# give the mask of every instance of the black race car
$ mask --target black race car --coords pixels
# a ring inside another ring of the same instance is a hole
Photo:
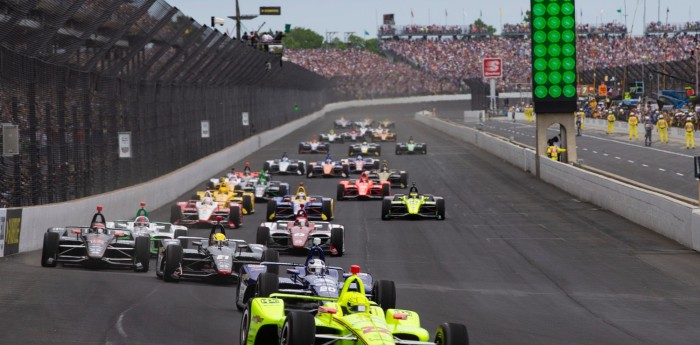
[[[409,138],[409,141],[405,143],[397,143],[395,150],[396,155],[407,154],[427,154],[427,143],[418,143]]]
[[[156,276],[167,282],[176,282],[182,279],[193,279],[235,282],[238,278],[237,274],[243,264],[265,261],[279,262],[279,255],[277,251],[269,249],[262,245],[249,244],[242,240],[226,238],[224,225],[217,223],[212,226],[209,238],[183,236],[176,239],[163,239],[156,263]],[[191,244],[192,248],[188,248]]]
[[[361,143],[353,144],[349,146],[348,155],[350,157],[354,157],[359,154],[367,156],[369,155],[380,156],[381,154],[381,145],[376,143],[370,143],[365,142]]]

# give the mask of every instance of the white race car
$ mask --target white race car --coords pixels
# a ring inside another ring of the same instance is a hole
[[[174,239],[183,236],[187,236],[188,232],[187,227],[166,222],[150,222],[147,211],[144,208],[146,203],[141,203],[141,207],[137,212],[137,217],[133,220],[118,220],[106,223],[107,228],[128,230],[132,233],[134,237],[143,236],[148,236],[150,239],[150,250],[151,254],[157,254],[158,250],[158,245],[161,239]]]
[[[285,152],[281,159],[267,160],[264,164],[263,170],[268,172],[270,174],[289,174],[304,175],[305,173],[306,161],[302,160],[290,159],[287,156]]]

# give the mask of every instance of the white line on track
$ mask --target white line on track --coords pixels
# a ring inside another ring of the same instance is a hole
[[[615,159],[619,160],[622,158],[620,157],[616,157],[618,156],[614,157]]]
[[[676,175],[680,176],[684,176],[684,174],[680,173],[676,173]]]
[[[650,167],[648,165],[644,164],[641,165],[644,167]]]
[[[634,164],[635,162],[631,160],[628,160],[629,163]]]
[[[606,153],[602,154],[607,157],[608,156],[610,155]]]
[[[595,151],[591,151],[595,154],[599,153],[596,151]]]
[[[657,169],[660,171],[664,171],[665,173],[666,170],[662,168]]]

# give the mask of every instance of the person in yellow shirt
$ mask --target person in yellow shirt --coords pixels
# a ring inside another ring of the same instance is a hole
[[[690,117],[688,117],[684,126],[685,130],[686,149],[690,149],[691,147],[695,150],[694,134],[695,126],[692,121]]]
[[[548,147],[547,152],[548,155],[552,160],[557,161],[559,160],[559,153],[565,152],[567,150],[562,148],[552,145]]]
[[[664,116],[660,116],[658,120],[656,125],[657,127],[657,131],[659,132],[660,140],[661,143],[668,143],[669,140],[667,131],[668,129],[668,123]]]
[[[529,105],[524,109],[524,111],[527,123],[528,122],[532,122],[533,120],[533,107]]]
[[[629,140],[636,139],[638,139],[638,132],[637,128],[638,122],[639,122],[635,114],[630,114],[628,121],[629,129]]]
[[[583,121],[585,114],[581,108],[579,111],[575,113],[575,122],[576,126],[577,134],[576,136],[580,136],[582,135]]]
[[[607,117],[608,124],[607,129],[607,134],[613,134],[614,130],[614,123],[616,120],[616,115],[615,117],[614,113],[610,112]]]

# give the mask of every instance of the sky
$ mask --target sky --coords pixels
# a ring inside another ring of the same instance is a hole
[[[250,31],[262,27],[262,31],[273,30],[283,30],[285,24],[290,24],[294,27],[305,27],[313,30],[325,37],[327,32],[335,32],[334,36],[343,40],[347,32],[353,32],[358,36],[366,38],[376,37],[377,28],[381,23],[383,14],[394,13],[396,25],[419,24],[461,25],[473,23],[478,18],[500,30],[503,23],[518,23],[522,21],[522,14],[529,8],[531,2],[522,0],[490,0],[486,1],[466,0],[459,1],[453,0],[311,0],[239,0],[241,14],[259,14],[259,6],[281,6],[282,16],[262,16],[245,22],[242,31]],[[646,1],[646,22],[657,21],[666,22],[668,9],[668,23],[679,23],[700,20],[700,3],[693,0],[578,0],[576,4],[577,22],[590,24],[616,22],[624,23],[626,18],[628,30],[632,30],[634,35],[642,35],[644,5]],[[165,0],[171,5],[176,7],[200,23],[210,25],[210,16],[224,17],[235,14],[235,0]],[[216,27],[222,32],[227,29],[235,36],[235,22],[227,18],[225,25]],[[370,36],[365,35],[366,30]]]

